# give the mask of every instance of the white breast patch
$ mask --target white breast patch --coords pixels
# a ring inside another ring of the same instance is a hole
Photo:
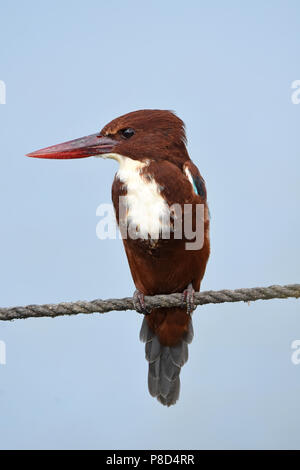
[[[126,187],[127,192],[126,199],[128,223],[135,229],[136,227],[139,234],[137,238],[148,239],[149,235],[151,239],[158,239],[161,233],[169,230],[170,224],[170,213],[168,204],[162,196],[160,188],[152,176],[147,178],[141,174],[141,170],[150,164],[148,162],[142,162],[116,154],[110,154],[109,158],[117,159],[120,165],[117,176]]]

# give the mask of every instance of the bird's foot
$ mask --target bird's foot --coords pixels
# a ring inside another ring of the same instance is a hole
[[[182,302],[184,307],[185,305],[187,315],[191,315],[196,308],[196,307],[194,303],[194,297],[195,291],[191,283],[190,283],[187,288],[183,291],[182,296]]]
[[[146,315],[148,315],[151,313],[147,310],[144,299],[144,294],[138,290],[136,290],[133,295],[133,302],[134,308],[138,313]]]

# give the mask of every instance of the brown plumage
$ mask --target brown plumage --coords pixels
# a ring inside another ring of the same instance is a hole
[[[159,239],[154,243],[149,240],[134,240],[130,238],[123,240],[125,249],[135,286],[144,295],[165,294],[177,292],[183,292],[191,283],[195,291],[199,291],[201,282],[204,275],[210,251],[209,236],[209,220],[205,184],[197,168],[189,158],[185,145],[185,134],[182,121],[171,112],[163,111],[148,110],[131,113],[114,121],[101,131],[106,135],[124,128],[131,128],[136,130],[136,141],[129,139],[118,151],[123,155],[142,161],[149,160],[149,164],[141,170],[141,176],[146,179],[153,179],[161,189],[161,195],[170,207],[176,202],[183,208],[184,204],[204,204],[204,243],[201,250],[186,250],[185,245],[187,241],[185,238],[178,240],[172,238],[168,240]],[[192,338],[191,318],[186,312],[186,308],[162,308],[152,310],[150,314],[145,317],[149,330],[157,336],[160,344],[166,347],[176,347],[186,338],[188,343]],[[127,190],[117,174],[112,187],[112,197],[119,224],[119,195],[125,196]],[[149,385],[150,392],[158,397],[161,402],[168,405],[173,404],[179,396],[179,378],[178,376],[178,388],[174,396],[162,396],[159,392],[159,386],[153,391]],[[199,189],[197,195],[184,171],[187,167]],[[180,366],[186,361],[183,357]],[[163,354],[162,348],[157,354]]]
[[[124,236],[124,226],[127,231],[130,224],[137,229],[138,237],[128,236],[123,241],[131,272],[142,307],[143,295],[165,294],[184,291],[189,304],[193,290],[199,291],[210,253],[209,230],[209,217],[205,184],[197,168],[190,159],[186,147],[186,137],[183,123],[173,112],[161,110],[141,110],[124,115],[107,124],[100,133],[34,152],[28,156],[43,158],[81,158],[94,155],[115,159],[121,164],[112,185],[112,197],[117,219]],[[191,318],[184,304],[182,308],[158,308],[145,315],[140,335],[142,341],[146,342],[146,357],[149,363],[148,385],[150,393],[163,404],[169,406],[175,403],[179,397],[180,381],[179,376],[182,365],[187,361],[188,353],[187,345],[194,338]],[[196,209],[199,204],[203,206],[203,244],[192,249],[187,249],[187,244],[194,241],[186,237],[184,219],[179,223],[184,236],[178,238],[175,234],[178,223],[177,212],[172,212],[167,222],[164,218],[175,203],[182,213],[190,213],[193,231],[196,229]],[[166,227],[171,229],[169,240],[163,236],[163,232]],[[126,211],[121,211],[120,196],[125,206]],[[155,227],[159,231],[151,230]]]

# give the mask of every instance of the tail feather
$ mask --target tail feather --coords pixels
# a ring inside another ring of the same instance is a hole
[[[142,326],[140,332],[140,341],[146,343],[152,340],[155,335],[155,333],[150,329],[146,320],[144,316],[144,322],[143,320]]]
[[[147,342],[145,348],[146,358],[147,360],[150,364],[158,360],[161,354],[161,345],[157,336],[155,335],[151,340]]]
[[[188,330],[183,337],[184,341],[188,344],[190,344],[192,341],[194,337],[194,331],[193,326],[192,319],[190,319],[189,326]]]
[[[176,346],[165,346],[160,343],[157,335],[151,330],[145,317],[141,328],[140,337],[141,341],[145,342],[146,359],[149,363],[148,380],[148,386],[150,394],[158,399],[163,405],[168,406],[175,404],[179,397],[180,389],[180,373],[181,367],[188,361],[188,344],[192,341],[193,335],[193,330],[192,321],[189,322],[189,328],[187,332]]]
[[[183,339],[179,344],[175,346],[170,348],[170,353],[173,363],[180,368],[187,362],[188,358],[188,346],[187,344]]]
[[[169,381],[175,380],[179,375],[180,374],[181,366],[178,366],[174,361],[172,357],[171,352],[169,347],[165,347],[163,351],[161,365],[161,369],[162,375],[166,377]]]

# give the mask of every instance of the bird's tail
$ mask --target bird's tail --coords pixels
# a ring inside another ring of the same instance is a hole
[[[181,367],[188,361],[188,344],[193,340],[193,330],[192,319],[188,317],[185,311],[177,308],[177,312],[173,307],[172,312],[163,315],[166,317],[172,317],[176,314],[183,318],[188,318],[188,321],[185,320],[185,326],[179,337],[177,332],[177,339],[175,345],[166,345],[161,343],[165,341],[160,333],[159,328],[154,333],[154,328],[150,327],[146,316],[144,318],[140,333],[140,340],[145,343],[146,358],[149,363],[148,380],[148,385],[149,391],[152,396],[157,398],[159,402],[166,406],[170,406],[176,403],[179,397],[180,389],[180,373]],[[168,310],[165,308],[160,310]]]

